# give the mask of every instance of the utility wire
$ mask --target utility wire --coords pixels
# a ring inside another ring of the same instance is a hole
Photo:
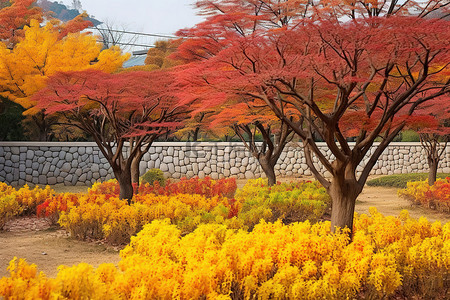
[[[111,42],[100,40],[98,40],[96,41],[101,43],[108,44],[118,45],[135,46],[151,48],[153,48],[156,46],[154,45],[149,45],[139,44],[129,43],[115,42]]]
[[[181,38],[176,36],[170,35],[160,34],[146,33],[132,32],[134,31],[117,30],[113,29],[101,28],[96,27],[92,29],[95,29],[101,31],[106,31],[122,33],[130,34],[148,36],[155,37],[172,38],[172,39]]]

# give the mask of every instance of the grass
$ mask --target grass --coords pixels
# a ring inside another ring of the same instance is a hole
[[[428,179],[428,173],[412,173],[410,174],[399,174],[383,176],[378,178],[367,181],[367,185],[372,186],[397,187],[395,188],[406,188],[406,183],[412,181],[422,181]],[[436,178],[443,178],[450,177],[450,173],[438,173]]]

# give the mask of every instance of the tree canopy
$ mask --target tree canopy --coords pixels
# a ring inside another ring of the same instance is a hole
[[[444,15],[447,9],[444,1],[415,2],[411,1],[358,1],[353,5],[349,2],[318,1],[314,6],[310,1],[198,1],[197,6],[208,16],[207,20],[188,30],[180,31],[180,35],[195,36],[179,47],[178,57],[196,61],[179,73],[179,79],[185,83],[186,101],[198,101],[195,96],[189,97],[189,91],[198,91],[200,86],[209,91],[210,96],[203,99],[204,107],[219,106],[238,96],[249,102],[258,99],[280,119],[287,124],[302,140],[307,163],[311,171],[327,190],[333,200],[332,227],[352,227],[355,201],[379,157],[393,139],[409,122],[414,122],[413,112],[422,104],[436,98],[449,99],[449,78],[441,75],[448,73],[450,31],[448,21],[428,17],[439,9]],[[333,156],[329,160],[316,144],[316,136],[325,141]],[[326,168],[327,174],[320,173],[315,158]]]
[[[131,199],[133,194],[132,181],[132,172],[139,172],[139,163],[143,154],[147,152],[153,141],[160,136],[174,130],[180,126],[185,110],[171,94],[169,88],[172,83],[172,77],[167,73],[160,71],[148,72],[142,71],[110,74],[97,70],[85,70],[83,71],[60,72],[48,78],[46,86],[33,96],[33,100],[38,102],[38,107],[50,115],[63,116],[69,126],[75,126],[91,135],[110,164],[121,187],[120,198]]]

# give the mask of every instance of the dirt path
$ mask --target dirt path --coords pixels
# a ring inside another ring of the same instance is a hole
[[[118,250],[102,245],[72,239],[62,230],[56,230],[48,226],[44,220],[33,217],[15,219],[7,225],[4,231],[0,231],[0,277],[9,275],[7,268],[9,262],[15,256],[26,259],[30,263],[34,263],[38,266],[38,270],[42,271],[49,277],[55,277],[57,273],[57,266],[62,265],[71,266],[83,262],[89,263],[95,267],[104,262],[117,264],[120,260]],[[385,215],[392,215],[397,216],[401,210],[407,209],[413,218],[424,216],[430,221],[440,220],[444,223],[450,221],[450,216],[412,205],[407,201],[397,197],[397,188],[372,187],[366,186],[357,201],[356,212],[361,213],[368,213],[368,209],[373,206]]]
[[[356,213],[368,213],[370,207],[376,207],[383,215],[387,216],[391,215],[396,216],[404,209],[408,210],[411,217],[417,219],[424,215],[430,222],[439,221],[443,223],[450,221],[450,215],[437,212],[430,209],[423,208],[419,206],[411,205],[411,203],[397,196],[397,188],[374,187],[366,186],[358,198],[355,209]]]
[[[119,251],[102,245],[75,240],[69,237],[65,231],[48,226],[44,220],[33,217],[28,217],[15,220],[7,224],[5,231],[0,231],[0,277],[9,275],[7,268],[10,262],[15,256],[19,258],[25,258],[28,263],[33,263],[37,265],[39,271],[43,271],[48,277],[55,277],[57,273],[57,269],[59,265],[71,266],[83,262],[89,263],[95,267],[104,262],[117,264],[120,260]]]

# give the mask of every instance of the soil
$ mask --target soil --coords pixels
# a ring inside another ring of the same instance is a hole
[[[95,267],[102,263],[112,263],[117,265],[120,260],[118,248],[105,245],[100,242],[90,242],[74,240],[64,231],[54,226],[50,226],[45,220],[34,217],[22,217],[8,222],[3,231],[0,231],[0,278],[9,275],[7,268],[9,263],[14,257],[25,258],[27,262],[36,264],[39,271],[43,271],[48,277],[55,277],[57,273],[57,266],[62,265],[70,266],[85,262]],[[368,213],[369,207],[375,207],[385,215],[398,215],[401,210],[407,209],[413,218],[425,217],[430,221],[440,221],[444,223],[450,221],[450,215],[441,213],[428,209],[412,205],[407,201],[398,197],[396,188],[374,187],[366,186],[356,202],[356,213]],[[70,192],[86,192],[86,187],[71,188]],[[64,188],[56,186],[55,191],[64,193]],[[243,183],[239,181],[237,186],[241,187]]]

